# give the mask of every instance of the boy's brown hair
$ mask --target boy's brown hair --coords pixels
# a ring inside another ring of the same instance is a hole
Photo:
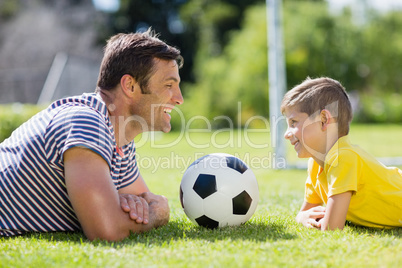
[[[350,101],[344,87],[336,80],[326,77],[312,79],[308,77],[308,78],[285,94],[281,104],[281,112],[284,113],[286,108],[292,108],[296,107],[300,112],[306,113],[310,116],[325,109],[329,110],[336,119],[338,124],[338,132],[340,137],[348,134],[350,123],[352,120],[352,109]]]
[[[120,83],[121,77],[126,74],[131,75],[139,83],[142,93],[148,93],[147,87],[149,79],[152,75],[154,71],[154,59],[169,60],[175,60],[180,68],[183,66],[183,59],[178,49],[170,46],[159,39],[157,35],[149,28],[147,32],[141,33],[118,34],[110,38],[107,42],[104,52],[104,56],[100,67],[100,71],[97,84],[98,89],[109,90],[114,89],[116,85]]]

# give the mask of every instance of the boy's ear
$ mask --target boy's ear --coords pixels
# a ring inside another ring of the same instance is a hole
[[[321,126],[321,127],[323,131],[327,130],[328,126],[333,120],[333,118],[330,111],[326,109],[323,109],[320,114]]]

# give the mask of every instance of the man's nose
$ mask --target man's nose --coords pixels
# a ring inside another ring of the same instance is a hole
[[[178,90],[176,90],[175,94],[174,94],[172,99],[177,105],[181,105],[184,101],[184,99],[181,92],[181,90],[178,86]]]

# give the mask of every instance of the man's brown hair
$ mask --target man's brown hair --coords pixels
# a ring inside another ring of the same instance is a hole
[[[284,97],[281,104],[281,112],[284,113],[287,108],[296,108],[301,112],[306,113],[310,116],[317,112],[320,112],[324,109],[328,109],[336,119],[338,124],[338,132],[341,137],[349,133],[350,122],[352,121],[352,109],[350,101],[345,89],[339,82],[333,79],[326,77],[311,79],[308,77],[307,79],[287,92]]]
[[[126,74],[131,75],[139,83],[142,93],[147,93],[148,82],[153,73],[154,59],[167,60],[175,60],[180,68],[183,66],[183,59],[178,49],[170,46],[160,40],[156,34],[149,28],[147,32],[141,33],[118,34],[113,36],[108,40],[104,50],[104,56],[101,65],[97,84],[98,89],[111,90],[117,86],[120,82],[121,77]]]

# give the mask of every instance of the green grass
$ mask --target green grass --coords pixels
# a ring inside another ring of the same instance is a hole
[[[144,234],[134,235],[119,243],[111,243],[99,241],[90,242],[80,233],[62,233],[34,234],[10,238],[1,238],[0,243],[0,267],[246,267],[402,267],[402,228],[390,230],[370,229],[347,225],[343,231],[323,232],[306,229],[294,222],[294,218],[302,202],[306,170],[274,170],[268,167],[270,158],[272,153],[269,148],[252,148],[251,141],[255,145],[269,143],[269,138],[266,133],[252,133],[246,141],[244,133],[235,133],[233,137],[235,141],[229,144],[231,140],[228,132],[222,132],[214,136],[209,133],[195,133],[178,140],[178,133],[156,135],[153,145],[149,140],[137,140],[140,146],[137,150],[141,171],[152,191],[168,196],[171,209],[171,220],[168,225]],[[224,152],[234,154],[255,162],[251,166],[258,179],[260,194],[260,202],[254,215],[247,223],[241,226],[210,230],[195,226],[186,217],[180,205],[179,196],[179,185],[186,166],[200,156],[211,152]],[[352,127],[352,141],[361,145],[376,156],[401,156],[402,144],[396,140],[402,135],[402,126],[365,126],[357,125]],[[194,148],[194,143],[205,146],[205,148]],[[374,143],[371,139],[377,139]]]

